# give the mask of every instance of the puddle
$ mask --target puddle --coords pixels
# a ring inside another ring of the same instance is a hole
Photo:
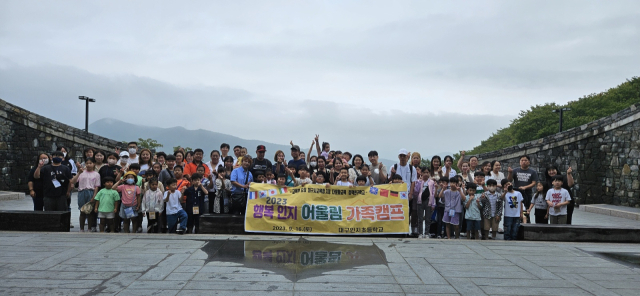
[[[325,272],[340,270],[346,270],[371,265],[387,265],[385,253],[374,244],[368,245],[343,244],[318,241],[310,241],[302,238],[296,241],[274,240],[210,240],[202,249],[208,256],[205,263],[214,262],[229,262],[241,264],[245,267],[270,271],[284,276],[291,281],[295,281],[321,275]]]
[[[593,253],[603,258],[613,262],[618,263],[634,268],[640,268],[640,253],[634,253],[612,252],[597,252]]]

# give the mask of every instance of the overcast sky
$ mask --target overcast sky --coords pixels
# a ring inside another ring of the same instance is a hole
[[[291,140],[307,148],[316,132],[334,148],[363,153],[375,148],[386,158],[394,158],[399,148],[422,152],[423,156],[472,148],[532,105],[553,102],[562,104],[591,93],[607,90],[640,73],[640,1],[231,1],[0,1],[0,98],[43,115],[77,127],[84,127],[84,103],[76,98],[81,94],[98,100],[91,107],[91,121],[108,117],[133,123],[164,127],[181,126],[191,129],[202,128],[246,138],[286,144]]]

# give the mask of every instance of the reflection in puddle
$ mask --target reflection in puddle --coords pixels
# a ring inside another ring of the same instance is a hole
[[[616,263],[620,263],[628,266],[636,268],[640,267],[640,253],[633,253],[611,252],[599,252],[595,254],[597,254]]]
[[[210,240],[201,250],[208,254],[207,262],[229,262],[241,264],[245,267],[263,270],[268,270],[284,276],[289,280],[294,281],[321,275],[325,272],[351,269],[371,265],[386,265],[387,261],[384,252],[374,244],[368,245],[343,244],[318,241],[310,241],[303,239],[295,241],[276,240],[272,241],[232,240]]]

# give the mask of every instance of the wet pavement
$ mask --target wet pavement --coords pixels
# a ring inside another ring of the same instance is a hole
[[[472,295],[639,295],[640,267],[638,263],[640,246],[632,244],[559,243],[420,239],[275,236],[171,235],[151,234],[41,233],[0,232],[0,295],[314,295]]]

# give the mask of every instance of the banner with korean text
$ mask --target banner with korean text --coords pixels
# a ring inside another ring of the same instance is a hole
[[[272,185],[251,182],[245,220],[245,232],[304,234],[343,235],[400,234],[406,234],[410,232],[407,188],[406,184],[388,184],[371,187],[355,187],[311,185],[296,187],[281,187]]]

